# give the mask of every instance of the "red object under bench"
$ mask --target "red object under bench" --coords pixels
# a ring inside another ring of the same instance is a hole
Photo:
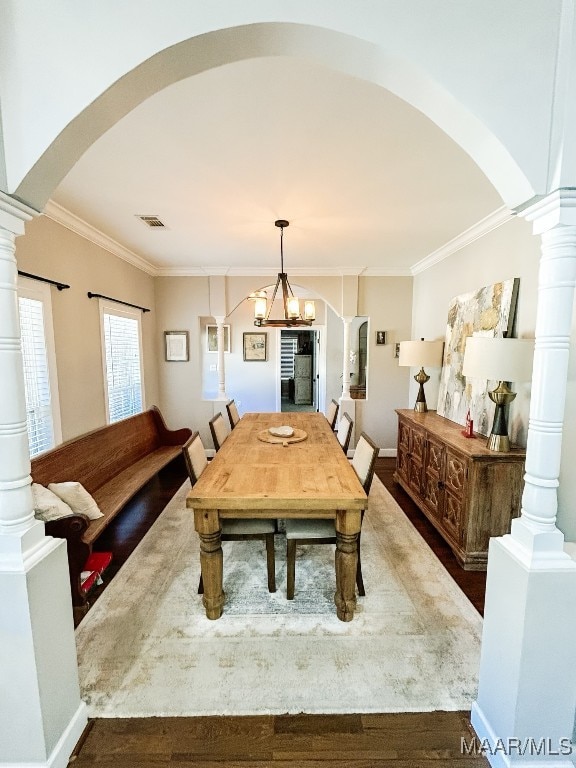
[[[88,558],[82,570],[82,573],[89,572],[87,576],[81,580],[81,588],[86,594],[91,588],[100,578],[112,560],[112,553],[108,552],[92,552]]]

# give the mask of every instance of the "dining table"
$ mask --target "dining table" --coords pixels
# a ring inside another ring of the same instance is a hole
[[[220,619],[226,599],[223,589],[223,556],[221,542],[221,520],[225,518],[317,518],[334,519],[336,535],[335,566],[335,604],[337,617],[344,622],[352,620],[356,606],[357,543],[361,525],[361,514],[368,506],[367,496],[352,466],[345,455],[325,416],[317,412],[260,412],[243,415],[187,495],[186,506],[194,511],[194,526],[200,538],[200,562],[204,588],[203,603],[208,619]],[[289,427],[285,436],[271,434],[280,427]]]

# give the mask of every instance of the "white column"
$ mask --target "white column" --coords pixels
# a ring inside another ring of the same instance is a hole
[[[228,400],[225,389],[225,370],[224,323],[225,317],[220,316],[215,318],[217,326],[218,354],[218,400]]]
[[[490,741],[492,754],[486,754],[492,765],[525,765],[528,757],[536,764],[573,767],[567,747],[573,730],[576,705],[576,665],[574,661],[574,643],[576,636],[576,563],[563,551],[563,535],[555,525],[569,347],[576,275],[576,194],[568,189],[554,194],[523,212],[534,224],[534,233],[543,235],[539,278],[535,353],[527,447],[525,483],[521,516],[513,522],[511,534],[490,541],[484,625],[478,696],[472,711],[472,722],[480,738]],[[513,739],[530,748],[523,756]]]
[[[343,317],[343,346],[342,387],[342,397],[345,398],[350,399],[350,328],[353,317]]]
[[[340,418],[343,413],[347,413],[354,423],[350,443],[351,449],[356,443],[356,410],[355,405],[356,401],[351,398],[350,391],[350,336],[351,324],[355,317],[346,316],[342,318],[343,320],[343,353],[342,394],[339,402],[340,406],[339,413]]]
[[[30,469],[17,298],[17,268],[15,254],[15,236],[24,233],[24,222],[32,217],[33,211],[0,193],[0,538],[0,656],[2,667],[0,705],[0,765],[65,766],[71,753],[87,722],[85,707],[80,698],[65,540],[44,536],[44,525],[34,519],[32,503]]]

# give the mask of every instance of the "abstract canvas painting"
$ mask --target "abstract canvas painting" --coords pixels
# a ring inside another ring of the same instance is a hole
[[[483,287],[478,290],[455,297],[449,303],[443,363],[441,375],[437,410],[438,414],[463,425],[469,408],[474,424],[474,431],[487,436],[491,427],[494,407],[488,396],[489,382],[469,379],[463,376],[462,371],[466,337],[474,335],[479,335],[497,338],[511,334],[514,322],[519,282],[518,277]]]

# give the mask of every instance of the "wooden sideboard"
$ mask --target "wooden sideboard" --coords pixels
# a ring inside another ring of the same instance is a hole
[[[523,483],[525,451],[515,446],[507,453],[490,452],[486,447],[487,437],[465,438],[462,433],[463,427],[433,412],[419,413],[412,410],[398,410],[398,436],[395,481],[400,484],[449,544],[465,570],[486,570],[489,537],[503,535],[509,532],[511,520],[519,514]]]

